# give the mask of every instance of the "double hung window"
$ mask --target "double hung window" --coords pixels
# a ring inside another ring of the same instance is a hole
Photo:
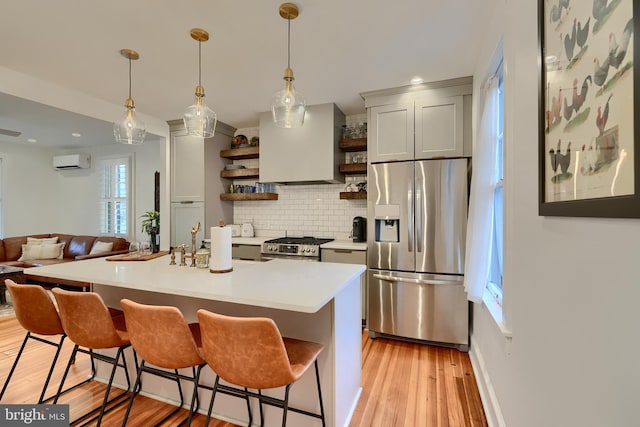
[[[132,229],[131,223],[132,201],[131,168],[131,157],[122,157],[120,158],[107,158],[99,160],[98,165],[100,177],[100,197],[99,201],[100,205],[100,233],[104,235],[109,235],[127,238]]]

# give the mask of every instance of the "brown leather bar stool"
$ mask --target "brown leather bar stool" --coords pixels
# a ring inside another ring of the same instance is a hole
[[[269,318],[246,318],[225,316],[201,309],[197,312],[202,334],[202,340],[205,359],[216,375],[212,396],[205,425],[209,425],[216,392],[242,397],[256,397],[260,403],[261,426],[263,422],[262,403],[283,408],[282,427],[286,426],[287,411],[292,411],[320,419],[325,427],[325,420],[317,358],[324,347],[317,343],[282,337],[274,321]],[[320,410],[319,414],[292,407],[288,403],[290,387],[304,375],[313,363],[315,368]],[[247,391],[247,389],[267,389],[285,386],[284,400]],[[220,378],[233,385],[244,387],[244,390],[219,383]],[[251,425],[251,413],[249,413],[249,425]]]
[[[170,306],[158,306],[141,304],[124,298],[120,303],[125,315],[126,324],[132,346],[141,359],[138,369],[137,377],[122,426],[126,425],[135,397],[139,393],[142,373],[146,372],[164,378],[174,380],[177,384],[180,397],[180,405],[155,425],[160,425],[180,410],[184,404],[184,398],[181,384],[181,380],[187,380],[193,382],[193,390],[190,407],[189,414],[180,424],[191,425],[191,421],[198,404],[198,383],[201,370],[206,364],[200,352],[201,344],[200,329],[198,323],[188,324],[178,308]],[[180,374],[178,369],[191,368],[192,376]]]
[[[11,368],[0,393],[0,400],[2,399],[27,343],[31,339],[56,347],[56,351],[39,398],[38,404],[51,400],[57,395],[45,399],[45,394],[50,381],[66,335],[62,326],[58,312],[52,300],[44,288],[38,285],[30,285],[18,284],[10,279],[6,279],[5,283],[12,297],[15,314],[19,323],[27,332],[13,364]],[[91,380],[89,378],[59,393],[65,393]],[[58,342],[38,336],[61,336]]]
[[[102,404],[80,416],[69,424],[74,424],[83,420],[85,425],[97,420],[96,426],[101,426],[103,415],[127,401],[126,395],[131,389],[131,383],[125,357],[123,351],[131,345],[126,328],[124,316],[121,311],[107,308],[99,294],[92,292],[78,292],[68,291],[58,288],[53,288],[53,293],[58,304],[61,322],[66,333],[70,340],[74,342],[73,359],[80,346],[88,349],[94,359],[113,364]],[[118,367],[123,367],[127,383],[127,389],[110,399],[109,396],[115,374]],[[116,356],[114,357],[94,352],[93,350],[117,348]],[[71,364],[71,359],[65,370],[59,389],[62,389]],[[99,414],[87,420],[86,418],[99,410]],[[57,403],[57,396],[52,403]],[[134,351],[134,355],[137,365],[137,358]]]

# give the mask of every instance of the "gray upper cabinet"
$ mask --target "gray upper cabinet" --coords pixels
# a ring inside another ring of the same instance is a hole
[[[205,202],[205,175],[204,142],[203,138],[189,136],[184,129],[171,132],[171,202]]]
[[[426,159],[438,157],[459,157],[463,155],[463,96],[453,96],[455,97],[427,98],[416,100],[415,105],[415,140],[414,153],[416,159]]]
[[[187,135],[182,120],[173,120],[168,122],[170,126],[170,190],[171,210],[170,215],[171,245],[185,243],[190,244],[190,230],[196,222],[201,222],[201,229],[197,236],[198,240],[209,237],[210,227],[218,224],[220,218],[227,223],[231,223],[233,219],[233,205],[220,203],[217,195],[224,192],[227,185],[219,176],[219,171],[224,168],[224,160],[219,155],[221,147],[229,147],[234,134],[235,128],[218,121],[214,137],[205,139]]]
[[[410,160],[414,158],[414,107],[413,102],[397,104],[384,105],[371,108],[369,112],[368,124],[368,154],[371,162],[379,162],[399,160]]]
[[[420,160],[433,158],[470,156],[472,148],[470,127],[471,121],[471,103],[472,81],[470,77],[426,84],[423,90],[413,90],[406,88],[401,88],[370,92],[363,94],[368,113],[369,130],[368,139],[368,156],[371,163],[411,160]]]

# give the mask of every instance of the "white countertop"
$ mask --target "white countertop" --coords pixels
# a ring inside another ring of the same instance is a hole
[[[357,243],[350,240],[335,240],[321,245],[321,249],[335,249],[358,250],[362,251],[367,250],[367,242]],[[238,244],[253,245],[257,246],[261,245],[266,240],[272,239],[275,237],[261,237],[232,237],[232,244]]]
[[[232,237],[232,244],[240,244],[251,245],[260,246],[266,240],[273,239],[273,237]]]
[[[308,313],[315,313],[340,292],[346,286],[355,279],[360,283],[359,276],[366,270],[363,265],[305,262],[277,259],[265,262],[234,260],[232,273],[214,274],[206,270],[185,266],[169,265],[170,257],[166,255],[149,261],[107,261],[103,258],[99,258],[24,269],[26,274],[94,283],[118,287],[242,304]]]
[[[367,242],[354,242],[350,240],[335,240],[321,245],[321,249],[341,249],[352,250],[363,251],[367,250]]]

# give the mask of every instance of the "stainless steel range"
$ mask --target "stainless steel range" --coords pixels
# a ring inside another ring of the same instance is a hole
[[[328,238],[300,237],[287,237],[268,240],[263,243],[261,251],[262,255],[262,259],[276,259],[274,258],[313,261],[320,261],[320,245],[335,240]]]

